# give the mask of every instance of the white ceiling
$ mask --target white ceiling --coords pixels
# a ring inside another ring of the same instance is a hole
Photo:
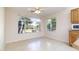
[[[67,7],[41,7],[39,8],[43,9],[39,15],[37,16],[42,17],[40,16],[44,17],[42,16],[48,16],[61,11],[65,10]],[[34,9],[34,7],[8,7],[8,9],[10,9],[14,11],[19,13],[20,14],[24,14],[28,16],[33,16],[34,17],[38,15],[34,14],[31,12],[30,11],[32,9]],[[29,10],[29,9],[30,9],[30,10]]]

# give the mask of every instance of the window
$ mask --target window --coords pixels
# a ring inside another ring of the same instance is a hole
[[[56,19],[54,18],[50,18],[52,19],[48,19],[47,24],[47,31],[51,31],[56,30]]]
[[[18,33],[22,33],[33,32],[39,32],[40,30],[40,19],[36,18],[30,18],[24,17],[22,16],[18,22]]]

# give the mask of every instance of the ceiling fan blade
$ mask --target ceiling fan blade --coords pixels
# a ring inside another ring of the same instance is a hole
[[[31,10],[30,12],[35,12],[35,10]]]
[[[45,10],[39,7],[34,7],[36,8],[28,8],[29,11],[33,13],[35,13],[37,11],[41,11]]]
[[[26,9],[29,11],[34,11],[37,10],[31,7]]]

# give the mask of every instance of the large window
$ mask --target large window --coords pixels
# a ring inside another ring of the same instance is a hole
[[[56,30],[56,18],[50,18],[49,20],[48,18],[47,25],[47,30],[50,31]]]
[[[23,17],[23,16],[19,19],[18,24],[18,33],[22,33],[33,32],[39,32],[40,30],[40,19],[36,18],[31,18]]]

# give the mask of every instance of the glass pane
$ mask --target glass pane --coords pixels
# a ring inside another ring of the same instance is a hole
[[[56,19],[54,18],[50,19],[48,19],[47,26],[47,30],[50,31],[56,30]]]
[[[18,22],[18,33],[22,33],[33,32],[39,32],[40,30],[40,19],[34,18],[21,17],[21,18]]]

